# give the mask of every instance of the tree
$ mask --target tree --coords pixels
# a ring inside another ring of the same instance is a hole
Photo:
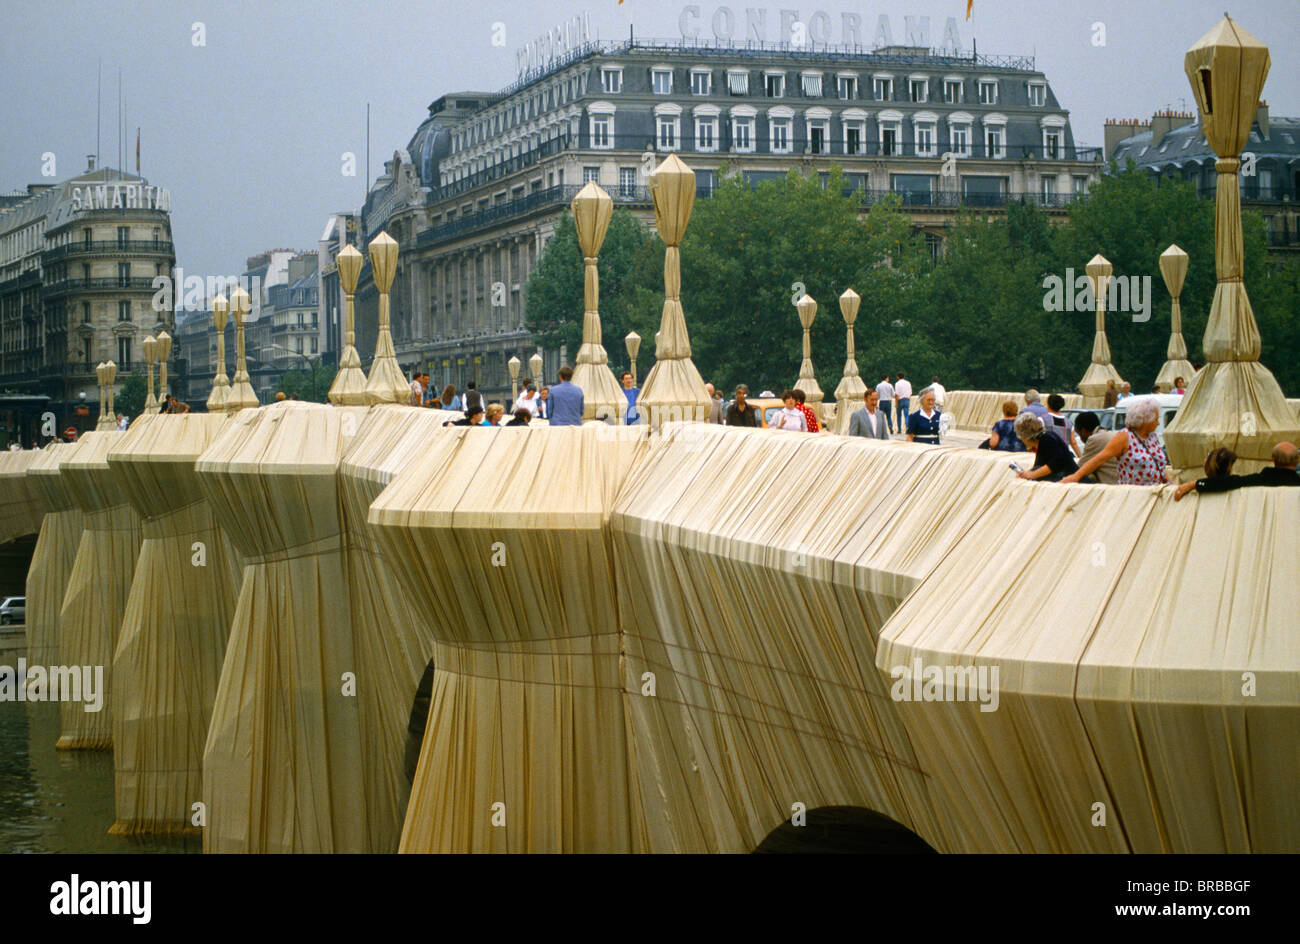
[[[120,390],[114,396],[114,411],[132,419],[144,412],[144,406],[147,395],[147,385],[146,378],[141,373],[130,373],[123,379]]]
[[[328,392],[336,373],[336,367],[332,365],[322,365],[316,360],[310,369],[293,369],[285,371],[280,377],[279,390],[289,397],[295,397],[300,400],[323,403],[328,402]]]

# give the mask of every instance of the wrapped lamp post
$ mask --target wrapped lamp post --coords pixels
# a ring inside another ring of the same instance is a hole
[[[603,344],[601,324],[598,308],[599,296],[599,282],[597,256],[602,245],[612,216],[612,200],[607,192],[590,180],[573,199],[572,206],[579,244],[584,258],[584,306],[583,335],[572,382],[584,391],[584,420],[596,420],[622,422],[625,416],[625,400],[618,383],[608,365],[608,356]]]
[[[1300,439],[1300,426],[1271,372],[1260,363],[1261,339],[1243,280],[1244,256],[1239,186],[1240,154],[1247,145],[1258,102],[1271,63],[1267,47],[1226,17],[1188,51],[1183,65],[1195,95],[1205,138],[1217,156],[1215,255],[1217,283],[1203,338],[1205,364],[1166,431],[1165,442],[1172,466],[1181,471],[1199,469],[1208,451],[1220,445],[1232,448],[1240,458],[1235,471],[1249,472],[1268,464],[1271,450],[1279,441]]]
[[[100,431],[116,428],[115,419],[110,419],[112,408],[110,388],[107,378],[107,363],[101,362],[96,369],[99,392],[99,415],[95,429]]]
[[[157,359],[157,342],[153,335],[145,336],[142,344],[147,370],[147,395],[144,407],[145,413],[156,413],[159,407],[159,402],[154,393],[154,365]]]
[[[512,356],[508,362],[508,367],[512,383],[512,410],[514,403],[517,403],[519,394],[518,389],[518,379],[521,363],[517,356]]]
[[[656,362],[648,374],[638,399],[638,410],[652,429],[659,429],[665,420],[694,420],[702,422],[707,419],[711,404],[698,370],[692,361],[689,336],[680,299],[680,244],[690,217],[696,192],[695,173],[674,154],[670,154],[649,177],[658,233],[665,244],[665,297],[660,328],[656,335]]]
[[[244,321],[250,310],[250,297],[242,287],[236,287],[231,295],[230,306],[234,321],[236,334],[236,370],[232,387],[227,402],[228,412],[236,412],[245,408],[257,408],[259,402],[252,387],[246,365]]]
[[[1096,308],[1095,336],[1090,365],[1077,387],[1085,399],[1084,404],[1088,406],[1102,406],[1109,381],[1114,381],[1117,388],[1124,382],[1111,362],[1111,355],[1105,332],[1105,316],[1106,294],[1112,270],[1112,264],[1098,253],[1085,267],[1094,292]]]
[[[857,409],[867,391],[866,385],[860,376],[855,356],[854,324],[860,307],[860,296],[850,288],[840,296],[839,303],[846,325],[846,343],[847,355],[843,376],[835,391],[837,410],[834,425],[834,432],[845,436],[848,432],[851,413]]]
[[[629,357],[629,369],[632,376],[633,385],[635,388],[637,381],[637,355],[639,351],[641,339],[640,335],[636,331],[631,331],[625,338],[625,344]]]
[[[339,254],[336,262],[345,301],[344,345],[340,358],[338,371],[329,391],[329,401],[337,406],[350,405],[362,405],[366,403],[366,380],[355,345],[354,298],[357,283],[364,261],[359,251],[352,245],[347,245]]]
[[[1162,392],[1168,392],[1173,389],[1177,378],[1181,377],[1190,382],[1194,375],[1194,370],[1187,358],[1187,348],[1182,334],[1180,296],[1189,262],[1186,252],[1176,245],[1171,245],[1161,255],[1159,265],[1164,282],[1171,296],[1171,331],[1166,360],[1159,373],[1155,385]]]
[[[543,383],[542,373],[543,369],[543,358],[540,352],[536,352],[529,359],[529,363],[534,383],[538,386],[539,394]]]
[[[223,413],[227,411],[231,389],[229,379],[226,372],[224,334],[230,305],[224,295],[219,294],[213,299],[212,308],[216,332],[217,354],[217,369],[206,405],[210,413]]]
[[[803,331],[802,346],[802,359],[799,378],[793,387],[805,394],[806,404],[820,421],[822,414],[822,404],[824,395],[815,377],[811,354],[810,330],[817,311],[817,304],[811,296],[805,293],[796,305]]]
[[[161,331],[157,337],[157,353],[159,361],[159,403],[165,402],[168,394],[167,366],[172,344],[172,337],[165,331]]]
[[[374,281],[379,294],[378,331],[375,353],[365,388],[367,404],[404,403],[408,401],[410,388],[397,362],[390,329],[390,290],[395,276],[399,245],[385,232],[380,232],[370,243],[369,250]]]

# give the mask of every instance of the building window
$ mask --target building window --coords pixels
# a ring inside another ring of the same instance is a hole
[[[88,302],[82,302],[82,323],[90,323],[91,318],[90,305]]]
[[[601,69],[601,80],[603,92],[607,94],[616,94],[621,91],[622,79],[622,71],[621,67],[615,68],[607,67]]]
[[[851,100],[857,98],[857,77],[852,75],[839,75],[837,78],[837,95],[840,100]]]
[[[1073,192],[1076,197],[1081,197],[1085,195],[1087,191],[1088,178],[1085,176],[1073,176]]]
[[[671,69],[656,68],[652,72],[652,91],[656,94],[667,95],[672,93],[672,73]]]
[[[129,371],[131,360],[132,339],[129,337],[120,337],[118,340],[118,368],[123,371]]]
[[[886,119],[882,118],[879,122],[880,146],[880,154],[886,156],[897,155],[902,150],[899,146],[901,141],[900,126],[900,119]]]
[[[894,174],[891,179],[891,189],[902,196],[904,205],[915,206],[927,206],[933,203],[932,195],[935,189],[935,177],[931,175],[905,174]]]
[[[92,230],[89,226],[83,229],[83,238],[85,246],[88,247],[92,244]]]
[[[998,99],[997,88],[997,81],[993,79],[981,79],[979,82],[979,102],[986,105],[997,104]]]
[[[130,267],[129,263],[118,263],[118,278],[119,286],[125,287],[129,285],[130,275]]]
[[[936,127],[934,122],[915,122],[914,126],[916,157],[933,157],[937,155],[936,134]]]
[[[970,123],[950,124],[950,152],[959,157],[970,157],[971,135]]]
[[[951,104],[956,103],[961,103],[963,99],[963,84],[961,79],[948,78],[944,80],[944,101]]]
[[[865,129],[865,119],[844,119],[843,123],[844,133],[844,154],[849,155],[859,155],[864,153]]]
[[[909,98],[912,103],[923,103],[928,101],[928,81],[923,77],[911,77],[909,80]]]
[[[1005,157],[1005,127],[1000,125],[985,126],[985,149],[987,157],[993,159],[1001,159]]]
[[[937,263],[942,255],[942,250],[943,242],[942,237],[937,234],[926,232],[924,236],[926,249],[932,263]]]
[[[1057,191],[1057,181],[1055,176],[1049,176],[1045,175],[1041,177],[1040,186],[1040,190],[1042,198],[1044,204],[1050,205],[1054,202]]]
[[[822,98],[822,73],[804,73],[801,76],[803,97]]]
[[[697,151],[706,152],[712,152],[717,150],[717,118],[710,116],[696,116],[695,121],[695,146]]]
[[[659,150],[670,151],[677,151],[679,130],[679,118],[675,116],[662,115],[656,117],[657,133],[657,146]]]
[[[702,96],[707,96],[711,94],[711,72],[706,70],[692,70],[691,75],[691,90],[693,95]]]
[[[635,195],[637,175],[637,171],[636,167],[620,167],[619,172],[619,187],[620,195],[626,198],[630,198]]]
[[[609,149],[613,147],[613,116],[608,114],[597,114],[591,116],[590,135],[592,148]]]
[[[697,186],[697,194],[708,196],[712,195],[714,187],[714,176],[712,171],[704,170],[696,172]]]
[[[1029,84],[1028,88],[1029,96],[1029,104],[1032,106],[1043,106],[1045,103],[1045,84],[1035,82]]]
[[[117,229],[117,239],[119,246],[123,246],[127,244],[129,240],[129,227],[125,226],[119,226]]]
[[[1044,158],[1052,160],[1060,159],[1062,156],[1062,130],[1059,128],[1046,128],[1043,132],[1043,136]]]
[[[732,151],[739,153],[752,153],[754,149],[754,141],[753,130],[754,118],[750,116],[740,116],[732,118]]]
[[[887,101],[892,100],[893,95],[892,90],[892,77],[884,76],[875,76],[873,79],[873,98],[878,101]]]
[[[790,153],[792,149],[791,142],[791,129],[792,119],[787,117],[775,117],[769,119],[770,153]]]
[[[584,185],[590,182],[594,182],[599,183],[599,166],[584,166],[582,173],[582,181]]]
[[[829,139],[829,122],[825,119],[809,119],[807,123],[808,127],[808,153],[817,155],[829,153],[828,143]]]
[[[765,95],[770,98],[779,98],[784,97],[785,79],[785,73],[765,73]]]
[[[748,85],[749,73],[746,71],[729,71],[727,74],[729,93],[734,96],[743,96],[748,94]]]

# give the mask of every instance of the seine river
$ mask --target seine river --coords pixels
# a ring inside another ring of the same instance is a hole
[[[59,704],[0,702],[0,853],[201,853],[200,839],[111,837],[107,833],[114,820],[114,769],[112,752],[56,751],[54,746],[59,736]],[[0,648],[0,665],[14,666],[23,649]],[[12,646],[16,640],[7,632],[2,643]]]

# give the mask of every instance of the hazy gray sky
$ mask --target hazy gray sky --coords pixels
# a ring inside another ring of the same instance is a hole
[[[96,63],[103,61],[102,163],[117,166],[117,73],[121,67],[129,130],[127,170],[134,170],[135,127],[142,128],[142,174],[174,195],[172,218],[179,262],[190,274],[239,274],[247,257],[266,248],[314,248],[328,213],[358,206],[364,196],[365,104],[371,102],[371,175],[396,148],[404,147],[432,100],[450,90],[498,90],[516,78],[515,49],[575,14],[590,11],[592,28],[602,38],[625,37],[630,17],[639,37],[675,38],[685,1],[597,0],[417,0],[226,2],[165,1],[0,2],[0,193],[41,181],[42,154],[56,155],[58,180],[80,173],[96,143]],[[900,42],[904,15],[929,16],[936,45],[947,16],[956,17],[965,49],[974,37],[981,53],[1034,54],[1071,119],[1077,142],[1100,145],[1107,117],[1145,117],[1164,106],[1193,109],[1182,56],[1224,13],[1226,0],[976,0],[972,21],[964,21],[965,0],[816,0],[699,2],[703,33],[718,6],[729,6],[743,23],[745,7],[765,8],[772,41],[783,8],[806,19],[819,9],[829,12],[837,42],[841,12],[857,12],[868,25],[887,14]],[[1300,4],[1293,0],[1247,0],[1227,7],[1239,23],[1270,46],[1273,63],[1264,94],[1274,115],[1300,116]],[[358,157],[358,176],[343,177],[341,154],[351,151]],[[496,23],[505,26],[505,46],[491,44]],[[1094,23],[1105,24],[1105,46],[1094,45]],[[194,45],[200,23],[206,45]]]

